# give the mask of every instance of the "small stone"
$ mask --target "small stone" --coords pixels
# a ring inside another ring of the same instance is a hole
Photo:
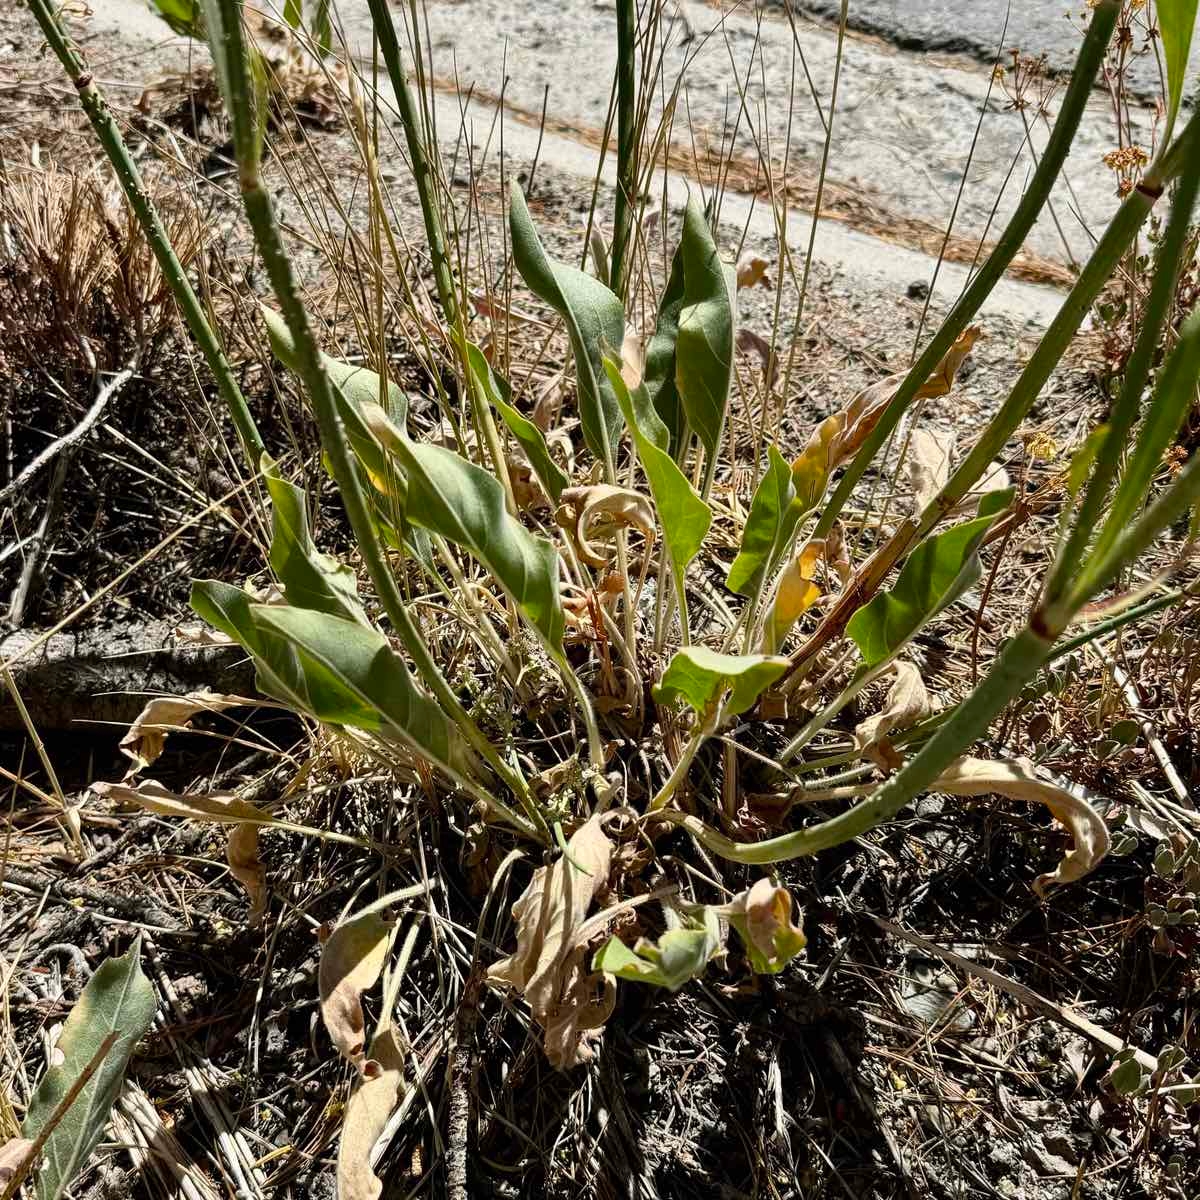
[[[910,283],[907,289],[907,295],[909,299],[923,301],[928,299],[930,293],[928,282],[918,280]]]

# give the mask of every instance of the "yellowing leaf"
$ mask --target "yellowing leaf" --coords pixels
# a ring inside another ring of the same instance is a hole
[[[167,733],[188,728],[192,718],[202,712],[217,712],[236,707],[258,707],[261,701],[202,690],[191,692],[181,697],[159,697],[148,702],[120,742],[120,750],[135,763],[130,773],[140,771],[155,761],[163,751]]]
[[[826,419],[812,436],[805,450],[792,466],[796,489],[810,508],[819,501],[831,471],[854,456],[876,427],[907,375],[899,373],[878,381],[859,392],[843,410]],[[972,326],[963,332],[943,358],[929,379],[916,393],[916,399],[940,397],[948,394],[960,366],[979,336],[979,328]]]
[[[761,650],[767,654],[776,654],[796,620],[816,602],[820,595],[820,589],[812,580],[825,549],[823,540],[808,542],[780,575],[773,602],[764,625]]]
[[[334,929],[322,948],[318,973],[320,1003],[323,1021],[336,1049],[363,1073],[368,1065],[365,1050],[365,1022],[361,1002],[362,995],[377,982],[384,966],[394,921],[380,912],[368,911],[351,918]]]
[[[1073,845],[1054,872],[1039,876],[1032,885],[1040,896],[1052,884],[1073,882],[1089,874],[1104,858],[1110,846],[1108,829],[1102,817],[1087,801],[1061,785],[1039,775],[1031,761],[1023,757],[1009,760],[985,760],[964,756],[951,764],[932,785],[930,789],[960,796],[976,796],[994,794],[1044,805],[1067,830],[1073,839]]]
[[[806,946],[806,938],[801,927],[793,921],[794,901],[788,889],[776,885],[768,878],[762,878],[719,911],[726,916],[745,944],[752,969],[758,974],[776,974]]]
[[[382,1183],[371,1168],[371,1154],[403,1092],[404,1051],[397,1031],[390,1026],[373,1039],[362,1078],[348,1100],[344,1111],[337,1161],[337,1195],[340,1200],[378,1200],[382,1193]]]
[[[591,565],[601,567],[607,564],[609,556],[598,551],[592,544],[592,538],[610,539],[620,527],[634,528],[641,532],[648,543],[655,539],[656,533],[653,510],[647,497],[631,489],[607,484],[596,484],[564,489],[556,519],[560,525],[571,533],[581,559]]]
[[[898,660],[892,665],[896,676],[880,712],[859,723],[855,731],[855,743],[861,753],[887,771],[896,770],[903,763],[903,757],[892,744],[889,735],[906,728],[927,716],[931,707],[927,690],[921,674],[913,664],[904,660]]]
[[[546,1054],[554,1066],[565,1069],[591,1058],[586,1034],[602,1025],[613,1005],[607,986],[582,971],[582,947],[576,943],[579,929],[599,889],[608,881],[613,847],[596,815],[574,832],[564,853],[553,864],[538,868],[524,893],[513,905],[512,914],[517,926],[517,947],[514,953],[490,966],[487,979],[494,985],[508,984],[525,996],[534,1018],[544,1029]],[[602,985],[599,1000],[594,995],[597,983]]]

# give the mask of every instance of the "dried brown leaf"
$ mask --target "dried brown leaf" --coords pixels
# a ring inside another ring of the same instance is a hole
[[[567,1068],[590,1057],[585,1035],[603,1025],[612,1006],[606,983],[598,1000],[594,996],[597,981],[586,973],[577,933],[599,889],[606,883],[611,867],[612,845],[597,815],[581,826],[569,840],[566,851],[553,864],[538,868],[523,895],[513,904],[512,913],[517,926],[516,952],[492,965],[488,972],[489,983],[510,985],[524,995],[535,1018],[544,1029],[547,1055],[555,1066]]]
[[[896,676],[880,712],[859,723],[855,731],[855,741],[859,751],[886,771],[896,770],[903,762],[903,756],[892,744],[890,735],[914,724],[929,714],[931,706],[926,686],[918,669],[909,661],[899,660],[892,665]]]
[[[33,1149],[34,1141],[20,1137],[13,1137],[0,1146],[0,1185],[8,1184],[18,1172],[23,1170],[30,1153]]]
[[[323,1021],[336,1049],[364,1074],[369,1063],[365,1053],[365,1020],[361,1003],[362,995],[378,981],[386,960],[394,919],[382,912],[368,911],[351,918],[334,929],[322,947],[318,973],[319,994]]]
[[[769,269],[769,262],[762,257],[751,254],[746,254],[739,261],[736,268],[737,290],[758,286],[771,287],[771,282],[767,273]]]
[[[389,1027],[373,1039],[368,1060],[364,1065],[363,1077],[350,1096],[345,1108],[337,1158],[337,1194],[340,1200],[378,1200],[382,1193],[382,1183],[371,1167],[371,1154],[403,1092],[404,1050],[396,1029]]]
[[[643,338],[631,327],[626,331],[621,350],[621,376],[627,387],[632,391],[640,385],[643,379],[645,364],[645,349]]]
[[[262,702],[253,699],[201,690],[189,693],[182,697],[159,697],[148,702],[120,742],[120,750],[134,762],[129,774],[134,774],[154,762],[162,752],[168,733],[188,728],[193,717],[204,712],[218,712],[235,707],[257,706]]]
[[[248,821],[260,824],[278,824],[276,820],[263,810],[231,793],[221,792],[186,794],[173,793],[155,780],[143,780],[134,785],[102,782],[91,785],[96,794],[117,802],[136,806],[163,815],[216,823],[237,824]]]
[[[247,920],[251,927],[258,927],[266,911],[268,894],[264,869],[259,856],[259,826],[255,824],[239,824],[230,831],[227,842],[226,857],[231,873],[245,889],[250,901],[250,908]]]
[[[1032,762],[1024,757],[1008,760],[985,760],[964,756],[956,761],[931,785],[931,789],[959,796],[1000,795],[1010,798],[1044,805],[1073,838],[1073,845],[1054,872],[1041,875],[1033,883],[1034,890],[1042,896],[1050,885],[1073,882],[1089,874],[1104,858],[1110,846],[1109,832],[1102,816],[1084,799],[1065,787],[1038,774]]]
[[[779,371],[779,361],[772,351],[772,346],[764,337],[750,329],[743,327],[738,329],[735,340],[737,348],[743,352],[757,355],[761,363],[764,386],[769,391],[777,381]]]
[[[594,484],[564,489],[556,518],[559,524],[571,533],[580,556],[589,565],[600,567],[607,565],[609,555],[600,553],[592,543],[592,539],[610,539],[622,527],[638,529],[649,543],[655,539],[654,513],[649,498],[631,489],[607,484]]]
[[[920,514],[941,490],[949,479],[956,438],[953,431],[936,431],[919,428],[913,431],[909,440],[907,462],[910,480],[913,488],[913,514]]]

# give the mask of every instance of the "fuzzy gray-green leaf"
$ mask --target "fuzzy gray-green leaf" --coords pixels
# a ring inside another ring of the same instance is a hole
[[[101,1138],[135,1044],[151,1027],[156,1007],[155,991],[140,969],[138,943],[124,956],[106,960],[94,973],[67,1018],[56,1047],[63,1060],[48,1069],[31,1100],[21,1128],[22,1137],[35,1140],[79,1076],[100,1051],[106,1038],[115,1031],[119,1036],[48,1137],[44,1149],[44,1161],[37,1178],[37,1200],[55,1200],[62,1196]]]
[[[615,361],[606,357],[605,368],[632,436],[653,497],[658,518],[669,554],[678,593],[682,595],[687,567],[698,551],[711,524],[712,512],[668,453],[654,442],[642,429],[632,396]]]
[[[250,605],[249,618],[257,634],[261,656],[271,664],[273,673],[287,681],[293,702],[299,696],[304,712],[327,724],[353,726],[399,742],[455,777],[472,776],[475,765],[467,744],[449,718],[415,682],[410,671],[383,634],[374,629],[327,614],[274,605]]]
[[[723,654],[702,646],[689,646],[677,651],[663,674],[660,684],[654,690],[655,697],[660,703],[682,698],[702,717],[711,710],[726,692],[730,693],[725,710],[730,715],[737,715],[750,707],[765,688],[776,681],[788,667],[790,661],[783,656]]]
[[[492,475],[446,448],[412,442],[402,437],[377,409],[368,412],[368,422],[390,453],[397,457],[408,481],[408,520],[467,550],[483,564],[556,654],[561,655],[565,619],[558,589],[558,553],[551,542],[535,536],[506,511],[502,486]]]
[[[273,535],[270,551],[271,565],[283,588],[289,602],[299,608],[319,611],[361,622],[366,621],[358,598],[355,576],[352,569],[317,550],[309,530],[304,491],[280,477],[275,462],[264,460],[264,473],[271,499]]]
[[[733,372],[736,279],[721,261],[708,222],[696,198],[691,198],[685,214],[680,250],[684,269],[684,302],[680,311],[676,350],[676,383],[688,423],[696,433],[712,461],[716,457],[721,440]]]
[[[511,402],[511,392],[507,381],[493,370],[481,350],[471,342],[466,342],[467,366],[481,392],[497,410],[505,424],[523,450],[529,463],[553,504],[557,505],[562,492],[569,482],[568,477],[551,458],[545,438],[540,429],[516,409]]]
[[[566,324],[577,371],[580,416],[584,438],[591,452],[601,461],[611,462],[620,434],[620,412],[602,367],[603,348],[620,348],[624,338],[624,313],[620,300],[600,281],[575,268],[556,263],[546,256],[519,186],[514,182],[511,191],[510,226],[514,261],[523,279],[534,293],[558,312]]]

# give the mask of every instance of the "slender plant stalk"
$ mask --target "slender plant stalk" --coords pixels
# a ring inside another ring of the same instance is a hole
[[[418,673],[470,743],[518,797],[535,831],[548,842],[549,831],[523,776],[503,760],[501,755],[464,709],[442,673],[410,615],[392,573],[376,529],[337,410],[334,395],[274,217],[270,197],[259,176],[257,147],[254,139],[240,0],[209,0],[218,7],[223,27],[225,71],[228,92],[226,99],[231,116],[238,159],[238,178],[245,211],[282,313],[295,346],[298,371],[308,393],[334,480],[337,484],[362,557],[389,620],[412,657]]]
[[[251,472],[257,474],[265,446],[222,346],[172,246],[168,234],[105,99],[54,10],[51,0],[29,0],[30,7],[47,41],[73,83],[86,114],[149,243],[162,272],[207,363],[236,428]]]
[[[617,52],[616,77],[618,141],[617,160],[617,175],[612,246],[610,256],[609,285],[612,291],[624,301],[626,295],[627,257],[632,248],[632,224],[637,185],[637,145],[635,117],[636,95],[636,0],[617,0]]]
[[[957,470],[915,521],[905,522],[871,560],[862,582],[847,592],[814,633],[793,655],[787,678],[804,671],[827,642],[840,635],[853,612],[870,599],[894,565],[966,497],[1014,433],[1041,392],[1103,288],[1147,218],[1161,189],[1136,190],[1123,201],[1045,334],[1002,405]],[[894,404],[884,413],[884,419],[894,410]]]
[[[1108,430],[1100,446],[1093,472],[1074,528],[1058,561],[1058,567],[1047,586],[1048,596],[1058,595],[1069,571],[1078,560],[1101,519],[1110,488],[1116,479],[1129,434],[1136,420],[1164,328],[1172,310],[1191,227],[1192,214],[1200,191],[1200,156],[1194,152],[1184,156],[1185,165],[1178,178],[1169,218],[1154,261],[1154,277],[1142,312],[1140,333],[1127,363],[1121,391],[1108,419]],[[1109,510],[1096,548],[1106,549],[1130,518],[1141,495],[1120,490]],[[1183,136],[1196,140],[1193,125],[1189,124]]]
[[[392,17],[385,0],[367,0],[375,33],[379,42],[398,106],[430,251],[436,287],[447,323],[452,327],[458,324],[459,306],[435,190],[435,179],[415,98],[404,67]]]
[[[839,516],[852,491],[942,358],[984,303],[1022,245],[1048,198],[1064,163],[1092,92],[1093,81],[1100,66],[1120,10],[1119,0],[1100,0],[1094,10],[1057,118],[1038,167],[1007,226],[982,268],[949,314],[923,354],[917,359],[878,423],[855,456],[818,521],[813,538],[825,537]]]

